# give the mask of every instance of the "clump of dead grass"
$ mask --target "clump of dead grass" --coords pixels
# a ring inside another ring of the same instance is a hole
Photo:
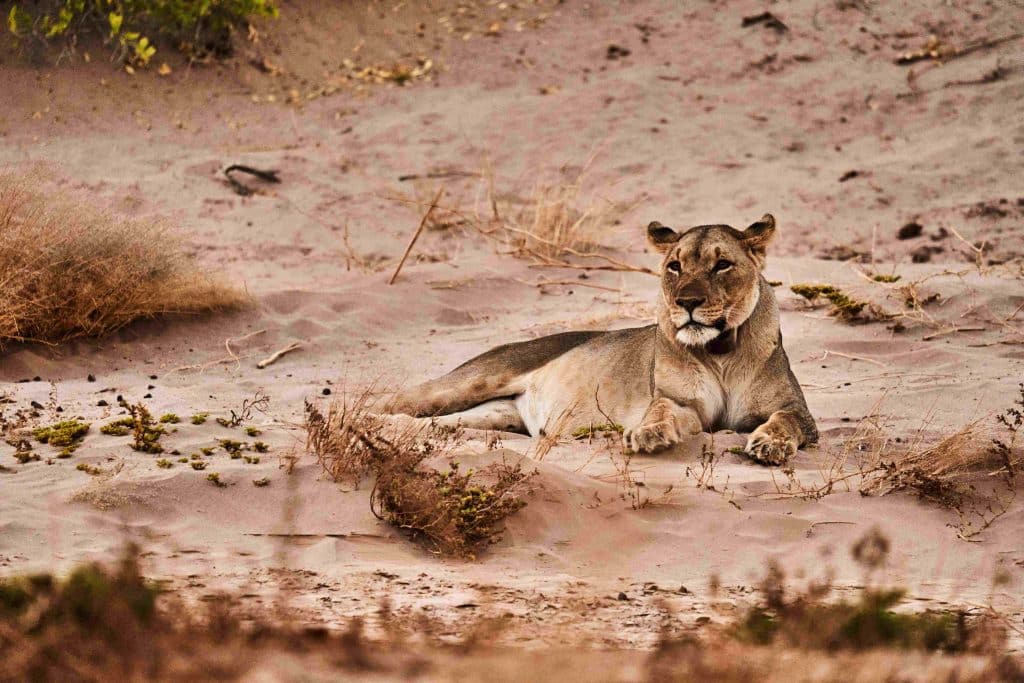
[[[911,491],[958,513],[959,521],[954,527],[961,538],[970,538],[979,534],[1008,512],[1016,498],[1016,476],[1024,464],[1024,451],[1017,442],[1019,432],[1024,428],[1024,384],[1021,384],[1018,395],[1011,406],[996,416],[997,427],[1003,432],[995,437],[985,424],[986,420],[976,420],[930,445],[914,443],[896,453],[887,448],[879,448],[867,466],[862,465],[863,477],[859,489],[863,495],[884,495],[898,491]]]
[[[117,217],[89,203],[52,189],[38,175],[4,172],[0,174],[0,308],[0,345],[16,341],[63,342],[77,337],[103,335],[136,320],[170,314],[199,314],[241,307],[248,300],[243,293],[198,271],[167,227],[157,221]]]
[[[461,439],[461,431],[438,426],[393,428],[386,426],[382,418],[370,412],[370,392],[364,392],[350,401],[343,398],[328,404],[325,411],[307,401],[305,406],[308,449],[314,454],[324,471],[335,480],[358,484],[364,476],[372,475],[376,480],[370,497],[371,512],[381,520],[408,532],[438,554],[471,558],[483,547],[499,539],[504,519],[526,505],[521,495],[529,475],[517,464],[497,463],[479,472],[460,470],[458,462],[450,461],[446,469],[438,470],[426,464],[429,459],[449,453]]]

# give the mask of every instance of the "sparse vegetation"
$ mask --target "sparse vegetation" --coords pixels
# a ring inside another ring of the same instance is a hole
[[[792,292],[802,297],[812,304],[820,298],[826,299],[830,304],[830,314],[846,321],[876,319],[879,315],[878,311],[866,301],[853,299],[835,286],[820,284],[795,284],[790,287]],[[870,316],[863,314],[870,313]]]
[[[161,35],[191,58],[200,59],[210,56],[228,56],[232,51],[234,34],[251,16],[277,17],[278,10],[274,0],[208,0],[198,3],[185,0],[105,0],[101,2],[88,2],[81,0],[56,0],[48,3],[17,2],[12,5],[6,17],[9,31],[18,37],[47,41],[61,39],[72,49],[80,37],[90,33],[103,38],[106,44],[112,46],[115,60],[141,66],[148,64],[157,51],[154,41]]]
[[[193,470],[204,470],[207,466],[208,463],[204,461],[191,461],[191,466]]]
[[[777,564],[771,562],[760,586],[762,602],[749,610],[734,631],[737,638],[754,644],[830,650],[865,650],[875,648],[920,649],[931,651],[962,652],[976,649],[993,650],[994,624],[984,617],[971,619],[965,612],[929,611],[903,614],[894,610],[905,594],[903,590],[868,586],[862,589],[857,601],[825,602],[831,589],[829,581],[811,582],[805,593],[788,596],[785,586],[785,574]],[[868,571],[876,570],[885,563],[889,548],[888,540],[875,528],[851,548],[854,558]],[[1005,643],[1005,632],[997,638]]]
[[[108,425],[112,431],[103,433],[113,433],[119,435],[130,433],[133,439],[130,445],[132,449],[141,452],[156,454],[164,451],[163,447],[159,442],[161,437],[166,433],[166,429],[155,421],[148,409],[142,402],[132,405],[122,399],[120,405],[129,412],[129,416]]]
[[[168,469],[173,467],[173,462],[167,459],[160,458],[156,462],[156,467],[163,469]]]
[[[85,202],[49,188],[39,177],[0,172],[0,288],[5,293],[0,302],[0,345],[24,341],[57,343],[78,337],[104,335],[136,320],[169,314],[196,314],[238,308],[247,301],[244,295],[201,274],[184,256],[171,232],[158,222],[119,218]]]
[[[367,411],[368,392],[351,403],[344,400],[332,403],[325,415],[311,402],[306,403],[307,448],[312,451],[323,468],[336,479],[358,480],[369,472],[377,478],[371,497],[371,510],[380,519],[410,532],[438,554],[472,557],[482,547],[497,540],[503,520],[525,505],[520,494],[529,475],[518,465],[495,465],[482,472],[460,471],[458,463],[451,460],[446,469],[439,471],[424,464],[427,459],[448,452],[459,439],[458,432],[433,426],[425,432],[413,427],[385,435],[380,421]]]
[[[261,441],[257,441],[252,444],[253,449],[258,453],[267,453],[270,449],[269,445]]]
[[[33,436],[40,442],[61,448],[57,458],[69,458],[79,446],[90,428],[92,424],[73,419],[60,422],[33,430]]]
[[[968,424],[954,433],[929,446],[904,449],[902,453],[879,452],[864,474],[859,491],[865,495],[884,495],[891,492],[908,490],[954,511],[960,520],[954,525],[960,537],[970,538],[990,527],[995,521],[1007,513],[1016,497],[1016,474],[1024,463],[1024,453],[1017,443],[1017,435],[1024,421],[1024,383],[1013,404],[996,417],[997,424],[1007,433],[1004,438],[991,438],[980,420]]]
[[[263,478],[253,480],[253,485],[257,487],[265,487],[269,485],[270,481],[269,477],[261,477]]]
[[[624,430],[624,426],[614,423],[610,422],[606,423],[580,427],[574,430],[571,435],[575,439],[588,439],[600,434],[623,434]]]
[[[99,564],[80,564],[65,579],[48,574],[13,576],[0,580],[0,680],[206,680],[214,671],[218,680],[246,680],[283,671],[272,664],[285,661],[285,671],[310,671],[323,678],[355,677],[410,678],[410,672],[429,672],[432,678],[468,680],[492,678],[497,671],[516,679],[555,680],[569,675],[593,679],[621,677],[655,682],[675,680],[790,680],[797,669],[810,681],[848,681],[854,668],[863,680],[893,680],[894,665],[915,655],[900,648],[923,647],[975,653],[969,660],[959,654],[935,655],[917,663],[931,680],[983,681],[1018,680],[1024,675],[1019,659],[1003,654],[1005,636],[992,620],[961,613],[900,614],[882,606],[887,601],[867,597],[832,610],[820,600],[820,588],[790,598],[777,585],[782,573],[771,571],[762,586],[763,603],[725,633],[712,631],[698,640],[688,634],[675,637],[671,628],[678,620],[666,612],[659,644],[651,654],[596,648],[525,652],[500,644],[508,622],[488,615],[461,619],[454,643],[451,628],[426,613],[412,623],[382,604],[378,612],[379,636],[369,638],[359,617],[340,632],[280,621],[280,615],[236,606],[234,596],[212,596],[197,607],[162,593],[141,574],[138,549],[130,547],[121,561],[109,568]],[[875,646],[869,653],[860,648],[869,642]],[[771,648],[747,643],[772,642]]]
[[[201,413],[197,413],[192,416],[190,420],[193,425],[200,425],[204,424],[207,420],[209,413],[203,412]]]
[[[220,479],[219,473],[214,472],[207,474],[206,478],[210,482],[215,486],[220,487],[225,487],[228,485]]]
[[[180,418],[176,414],[172,413],[168,413],[163,415],[159,419],[160,423],[167,424],[176,424],[180,423]]]
[[[76,467],[77,471],[81,471],[94,476],[102,473],[103,471],[100,467],[87,464],[88,463],[79,463]]]
[[[135,420],[131,417],[125,417],[104,425],[100,429],[101,433],[110,436],[125,436],[131,433],[135,424]]]
[[[27,464],[28,462],[39,461],[41,457],[36,453],[29,450],[18,450],[12,455],[17,459],[20,464]]]

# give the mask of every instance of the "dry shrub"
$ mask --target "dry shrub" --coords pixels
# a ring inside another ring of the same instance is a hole
[[[312,451],[325,472],[335,479],[356,483],[369,473],[376,478],[370,498],[371,511],[380,519],[407,531],[437,554],[473,558],[478,549],[499,539],[504,519],[526,505],[520,496],[528,476],[519,465],[495,464],[478,473],[460,471],[458,463],[451,461],[447,470],[439,471],[425,464],[428,459],[447,453],[462,439],[460,431],[433,425],[423,427],[388,428],[382,418],[369,412],[369,392],[365,392],[350,402],[343,398],[330,404],[325,413],[308,401],[305,406],[308,450]]]
[[[1012,406],[996,417],[1005,434],[1002,438],[994,438],[979,419],[929,446],[909,448],[898,454],[888,453],[888,449],[880,448],[873,462],[865,469],[859,492],[865,495],[884,495],[897,491],[909,490],[955,511],[960,519],[956,527],[961,538],[974,537],[1008,512],[1016,497],[1016,475],[1024,463],[1024,451],[1017,442],[1017,437],[1024,424],[1024,383]]]
[[[504,227],[509,233],[509,244],[518,251],[528,255],[552,258],[598,247],[602,233],[614,223],[617,206],[609,202],[586,202],[582,196],[583,171],[561,183],[537,185],[529,202],[517,212],[513,212],[507,219]]]
[[[37,176],[8,172],[0,174],[0,309],[0,345],[14,341],[62,342],[76,337],[102,335],[139,319],[168,314],[198,314],[240,307],[248,300],[244,294],[199,272],[185,256],[171,232],[159,222],[119,217],[49,187]]]

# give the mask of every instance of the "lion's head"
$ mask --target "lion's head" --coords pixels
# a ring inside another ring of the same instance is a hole
[[[679,343],[685,346],[705,346],[727,331],[737,328],[744,323],[757,307],[760,294],[760,273],[765,263],[765,250],[775,231],[775,219],[768,214],[742,232],[726,225],[696,226],[681,233],[654,221],[648,227],[648,237],[652,244],[665,255],[662,265],[662,299],[658,320],[663,329]]]

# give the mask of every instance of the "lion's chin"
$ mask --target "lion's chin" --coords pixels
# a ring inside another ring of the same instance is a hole
[[[701,347],[706,345],[718,337],[722,333],[718,328],[697,324],[689,323],[677,329],[676,336],[676,341],[685,346],[692,347]]]

